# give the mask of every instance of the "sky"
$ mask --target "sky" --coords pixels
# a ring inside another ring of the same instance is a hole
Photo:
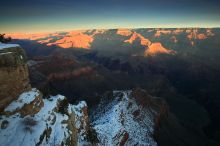
[[[80,29],[97,29],[120,28],[164,28],[185,27],[220,27],[220,0],[5,0],[0,2],[0,33],[16,33],[18,32],[27,33],[61,31]]]

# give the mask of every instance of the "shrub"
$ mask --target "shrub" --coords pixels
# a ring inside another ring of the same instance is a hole
[[[23,122],[24,125],[32,127],[36,125],[37,125],[37,121],[34,119],[30,117],[28,117],[24,119]]]
[[[96,130],[91,127],[90,127],[87,133],[86,138],[87,140],[93,144],[95,144],[99,143],[99,140],[98,139]]]
[[[4,38],[5,34],[0,34],[0,42],[3,43],[7,43],[11,41],[11,37],[5,38],[5,36]]]
[[[9,122],[7,120],[4,120],[3,122],[2,120],[1,129],[6,129],[8,126]]]
[[[68,112],[68,107],[69,103],[67,99],[66,98],[60,101],[59,102],[58,112],[62,114],[66,114],[67,116]]]
[[[36,125],[37,125],[37,121],[34,119],[30,117],[25,118],[23,121],[22,121],[25,127],[24,128],[25,131],[28,132],[32,133],[33,132],[33,128],[32,127]]]
[[[49,98],[51,94],[52,95],[56,95],[59,93],[57,91],[53,86],[51,81],[48,82],[43,86],[39,89],[43,94],[45,98]]]

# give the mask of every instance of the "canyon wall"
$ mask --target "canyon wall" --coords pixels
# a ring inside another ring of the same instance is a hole
[[[26,56],[24,51],[19,45],[7,44],[9,45],[0,44],[0,90],[1,88],[0,95],[0,109],[2,109],[6,106],[12,101],[18,97],[22,92],[30,90],[31,87],[29,83],[29,77],[28,68],[26,62]]]

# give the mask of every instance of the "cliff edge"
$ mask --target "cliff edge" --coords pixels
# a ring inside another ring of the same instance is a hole
[[[4,44],[0,43],[0,90],[1,88],[0,97],[0,112],[5,107],[11,102],[17,98],[22,92],[27,91],[31,89],[31,87],[29,83],[29,77],[28,68],[26,62],[26,56],[24,51],[19,45],[15,44]]]
[[[31,87],[29,83],[29,75],[25,52],[19,45],[13,44],[0,44],[0,109],[1,107],[0,116],[0,146],[28,146],[33,145],[37,146],[44,145],[57,145],[70,146],[83,145],[83,143],[87,143],[86,138],[89,122],[86,102],[81,101],[76,105],[69,104],[66,98],[62,95],[50,96],[45,98],[39,90]]]

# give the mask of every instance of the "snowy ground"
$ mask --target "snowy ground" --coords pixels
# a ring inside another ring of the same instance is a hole
[[[32,146],[36,145],[40,141],[41,141],[40,145],[44,146],[57,145],[61,145],[73,133],[68,129],[67,124],[68,116],[64,114],[59,113],[55,110],[59,101],[64,99],[66,97],[59,95],[55,96],[52,96],[48,99],[43,99],[44,105],[42,109],[38,113],[33,116],[27,116],[23,118],[18,113],[8,117],[0,115],[0,123],[1,127],[0,134],[0,146]],[[14,110],[20,108],[25,104],[27,104],[34,100],[34,97],[39,94],[39,90],[33,89],[29,92],[26,92],[20,95],[17,101],[12,102],[6,109],[8,111]],[[80,102],[80,104],[75,106],[70,104],[69,108],[69,112],[75,112],[76,118],[75,120],[78,121],[77,117],[78,118],[83,116],[80,110],[85,106],[86,106],[86,102]],[[50,131],[49,137],[43,136],[44,131]]]
[[[31,91],[25,92],[20,95],[18,99],[14,101],[10,104],[9,105],[4,111],[7,112],[12,112],[16,110],[17,109],[19,109],[23,107],[25,103],[26,104],[30,104],[37,96],[39,96],[40,93],[39,92],[37,89],[33,88]]]
[[[135,99],[130,96],[131,91],[115,91],[113,100],[107,103],[107,105],[103,105],[98,108],[92,124],[97,132],[100,141],[99,145],[111,146],[123,144],[128,146],[132,145],[155,146],[158,144],[153,140],[152,136],[154,124],[153,119],[152,109],[147,109],[137,105]],[[33,116],[29,116],[21,117],[21,115],[17,113],[10,116],[0,115],[0,123],[1,127],[0,132],[0,146],[32,146],[38,144],[43,146],[58,145],[66,144],[65,143],[72,133],[69,128],[67,121],[70,117],[66,114],[62,114],[57,111],[58,103],[66,98],[60,95],[52,96],[48,99],[43,99],[44,105],[38,113]],[[88,125],[83,108],[87,107],[86,102],[82,101],[77,105],[68,104],[68,113],[73,113],[75,120],[73,124],[76,129],[78,129],[77,138],[77,145],[80,146],[86,144],[88,145],[85,138],[85,130]],[[32,89],[31,91],[23,93],[4,110],[8,112],[12,112],[21,108],[26,104],[30,103],[41,93],[36,89]]]
[[[96,116],[94,122],[92,123],[98,134],[98,137],[100,141],[100,145],[110,146],[115,145],[119,145],[123,141],[123,137],[127,137],[124,144],[128,146],[133,145],[154,146],[158,145],[156,143],[151,136],[153,132],[153,118],[151,112],[138,106],[135,101],[135,100],[129,97],[131,92],[127,91],[129,92],[120,92],[124,94],[121,98],[116,96],[114,100],[108,105],[107,104],[105,109],[100,109],[100,111],[106,111],[104,112],[100,112]],[[140,114],[136,117],[134,117],[133,112],[140,110]]]

